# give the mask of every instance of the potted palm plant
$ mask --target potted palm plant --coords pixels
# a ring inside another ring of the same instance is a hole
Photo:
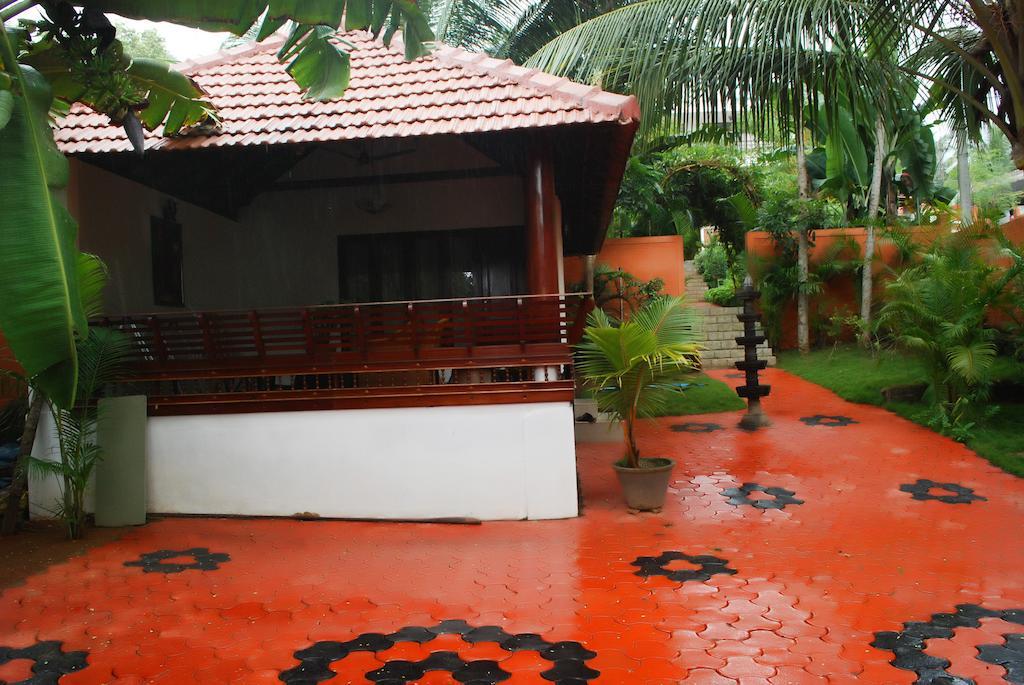
[[[698,364],[698,347],[692,316],[681,297],[658,297],[648,301],[626,321],[617,322],[599,308],[590,313],[583,340],[577,347],[577,366],[584,380],[584,385],[593,392],[600,411],[609,413],[622,423],[625,441],[625,455],[613,466],[621,483],[627,504],[632,510],[659,511],[663,505],[674,461],[665,457],[641,457],[635,435],[638,418],[658,416],[679,388],[679,381]]]

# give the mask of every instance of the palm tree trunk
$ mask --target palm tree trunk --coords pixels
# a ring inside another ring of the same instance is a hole
[[[635,440],[634,426],[636,417],[632,412],[627,416],[623,417],[622,424],[624,434],[626,451],[625,460],[627,468],[639,468],[639,454]]]
[[[1017,140],[1011,142],[1011,157],[1015,165],[1018,170],[1024,170],[1024,143]]]
[[[21,514],[21,500],[27,484],[27,477],[24,469],[26,458],[31,452],[34,443],[38,425],[44,403],[42,392],[35,391],[27,414],[17,457],[14,467],[14,476],[8,491],[7,505],[0,523],[0,535],[9,535],[16,532]]]
[[[809,353],[809,318],[808,312],[809,304],[806,289],[809,271],[808,261],[809,243],[806,230],[799,230],[798,235],[798,276],[799,290],[797,296],[797,326],[798,348],[801,353]],[[799,196],[802,201],[810,198],[810,186],[803,141],[803,122],[802,113],[797,114],[796,147],[797,179]]]
[[[873,261],[875,249],[875,232],[874,223],[877,217],[880,203],[883,165],[885,155],[886,135],[884,120],[880,113],[876,119],[876,136],[871,185],[869,195],[865,242],[865,249],[862,278],[861,315],[862,322],[861,343],[866,346],[870,341],[870,330],[873,288]]]
[[[957,158],[958,180],[961,215],[961,222],[965,227],[973,223],[973,200],[971,178],[969,164],[969,149],[967,140],[965,136],[958,140],[957,151]]]

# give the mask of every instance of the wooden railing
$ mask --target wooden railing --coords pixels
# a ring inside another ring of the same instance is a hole
[[[149,394],[151,408],[186,404],[214,412],[211,404],[236,406],[218,411],[259,410],[256,405],[281,402],[287,397],[317,406],[399,406],[433,404],[480,403],[461,390],[493,383],[519,383],[524,390],[496,401],[523,401],[529,388],[572,390],[564,370],[571,366],[571,345],[578,341],[592,301],[588,295],[544,295],[319,306],[298,308],[204,312],[167,312],[99,319],[93,323],[116,328],[133,340],[130,369],[123,385]],[[546,369],[539,380],[523,369]],[[245,395],[246,410],[237,406]]]

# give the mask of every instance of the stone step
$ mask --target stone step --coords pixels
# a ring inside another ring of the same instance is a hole
[[[735,338],[743,336],[743,331],[727,330],[718,331],[710,330],[712,331],[705,330],[703,338],[707,341],[720,341],[725,340],[735,345]]]
[[[732,307],[726,307],[703,301],[699,303],[691,303],[690,308],[697,312],[707,315],[738,315],[743,310]]]
[[[704,369],[735,369],[734,360],[717,359],[715,360],[710,360],[702,365]],[[776,361],[774,357],[768,358],[768,366],[773,368],[776,364]]]

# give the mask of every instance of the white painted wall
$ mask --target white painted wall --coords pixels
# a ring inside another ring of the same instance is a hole
[[[161,216],[166,202],[172,198],[140,184],[73,159],[76,202],[71,208],[79,222],[79,249],[97,254],[106,262],[110,274],[105,296],[105,309],[109,314],[138,313],[175,309],[154,305],[150,237],[150,220],[152,216]],[[230,265],[245,237],[244,226],[186,202],[176,200],[178,220],[183,226],[183,283],[186,304],[193,309],[221,309],[238,307],[255,278],[243,274],[241,279]]]
[[[578,515],[572,408],[568,402],[476,406],[288,412],[149,418],[147,431],[148,511],[159,513],[289,516],[303,511],[326,517],[400,519],[471,517],[484,520],[565,518]],[[32,515],[44,518],[57,492],[53,483],[30,482]],[[38,437],[36,454],[45,454],[52,424]]]

